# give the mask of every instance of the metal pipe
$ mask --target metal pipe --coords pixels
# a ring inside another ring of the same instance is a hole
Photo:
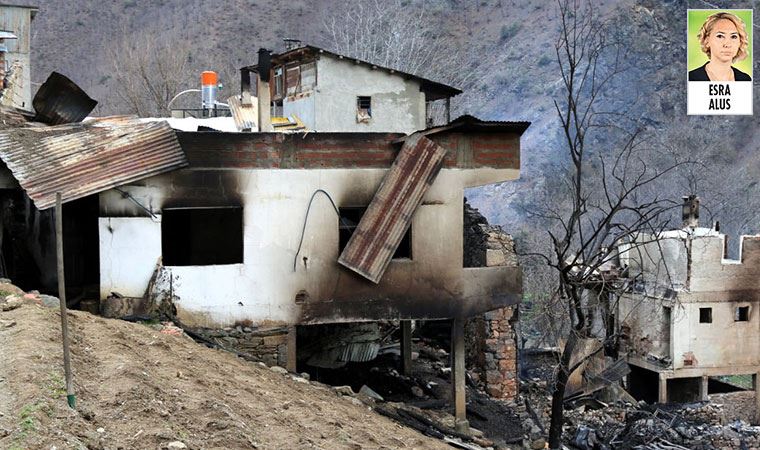
[[[186,93],[193,92],[201,92],[201,90],[199,89],[187,89],[175,95],[169,102],[167,106],[167,110],[171,110],[171,106],[172,104],[177,98]]]

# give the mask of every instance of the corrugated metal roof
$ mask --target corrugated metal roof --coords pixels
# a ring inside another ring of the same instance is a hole
[[[441,169],[446,150],[432,141],[416,133],[408,138],[372,200],[351,238],[339,258],[339,263],[369,279],[375,283],[379,282],[411,222],[413,214],[421,202],[423,196]]]
[[[188,162],[178,142],[174,131],[164,122],[143,123],[135,119],[116,117],[93,120],[83,123],[47,127],[17,128],[0,131],[0,156],[39,210],[54,206],[56,192],[61,192],[64,202],[87,196],[124,184],[187,166]]]

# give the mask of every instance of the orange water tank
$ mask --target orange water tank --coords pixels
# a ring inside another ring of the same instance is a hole
[[[212,71],[203,71],[201,74],[202,109],[210,110],[215,108],[218,84],[218,76],[216,72]]]
[[[201,74],[201,82],[202,86],[214,85],[215,87],[218,83],[218,76],[216,72],[212,71],[203,71]]]

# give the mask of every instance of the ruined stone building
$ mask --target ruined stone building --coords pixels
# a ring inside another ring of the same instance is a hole
[[[756,375],[760,369],[760,320],[757,315],[760,302],[757,281],[760,276],[760,236],[742,236],[739,260],[728,259],[725,235],[714,229],[699,227],[692,218],[683,229],[663,232],[659,240],[625,252],[621,256],[621,262],[628,265],[632,275],[642,274],[631,291],[620,300],[616,321],[621,332],[628,361],[633,370],[629,379],[632,392],[660,402],[707,400],[709,377],[732,375]]]
[[[476,324],[483,356],[475,364],[490,393],[504,398],[516,395],[513,307],[521,301],[521,271],[512,255],[511,240],[503,232],[481,228],[479,256],[465,255],[465,188],[518,179],[520,172],[520,138],[528,122],[486,122],[467,115],[436,127],[427,127],[430,102],[448,99],[460,92],[455,88],[306,46],[273,56],[260,52],[259,64],[242,69],[242,91],[232,126],[261,132],[224,132],[209,128],[174,130],[164,121],[141,121],[117,116],[80,122],[95,105],[73,83],[58,76],[42,85],[40,102],[61,125],[0,130],[0,157],[7,166],[8,191],[25,193],[24,230],[38,230],[33,247],[52,248],[39,229],[51,220],[44,212],[54,204],[56,191],[63,195],[65,263],[67,287],[75,301],[113,317],[138,316],[161,310],[186,327],[200,331],[239,327],[246,352],[296,370],[300,338],[322,325],[369,323],[381,320],[401,320],[403,361],[410,362],[411,320],[453,320],[452,353],[457,418],[464,420],[464,325],[467,318],[487,316]],[[365,360],[378,352],[372,340],[347,343],[332,356],[345,361]],[[74,119],[55,110],[55,88],[59,86],[84,109]],[[277,115],[298,116],[299,127],[274,127]],[[24,264],[19,245],[10,250],[17,272]],[[40,256],[35,263],[41,273],[48,256]],[[257,115],[245,108],[258,104]]]

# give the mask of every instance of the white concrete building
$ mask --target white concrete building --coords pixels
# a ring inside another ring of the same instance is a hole
[[[38,11],[36,7],[0,3],[0,106],[13,107],[32,111],[31,67],[30,47],[31,37],[31,23]]]
[[[630,378],[634,392],[658,385],[657,400],[661,402],[707,399],[709,377],[729,375],[756,375],[760,369],[760,288],[756,282],[760,277],[760,236],[742,236],[740,260],[726,258],[726,236],[712,229],[687,227],[681,230],[665,232],[659,241],[650,243],[624,253],[620,259],[628,262],[631,275],[643,274],[633,291],[620,299],[616,320],[620,332],[624,336],[628,362],[636,369]]]
[[[313,46],[304,46],[273,55],[269,61],[264,62],[261,51],[259,64],[243,68],[264,77],[267,82],[274,116],[297,116],[307,129],[325,132],[394,132],[409,133],[426,128],[429,124],[431,102],[440,101],[445,103],[444,110],[449,111],[449,98],[462,93],[459,89],[417,76],[333,53]],[[254,82],[252,92],[253,96],[266,97],[260,86]]]
[[[224,327],[246,319],[255,324],[282,325],[361,321],[393,318],[408,319],[465,317],[519,302],[521,286],[519,267],[463,268],[463,188],[516,179],[519,175],[519,138],[527,123],[484,123],[465,117],[448,127],[431,130],[427,136],[447,151],[442,168],[412,216],[410,228],[380,282],[374,284],[338,264],[338,256],[357,222],[375,195],[398,152],[404,135],[391,133],[316,133],[306,134],[189,132],[177,134],[191,167],[124,185],[99,195],[100,292],[102,301],[113,291],[128,297],[143,297],[149,288],[176,306],[178,317],[189,326]],[[414,175],[403,182],[415,184]],[[149,287],[158,264],[157,278]]]

